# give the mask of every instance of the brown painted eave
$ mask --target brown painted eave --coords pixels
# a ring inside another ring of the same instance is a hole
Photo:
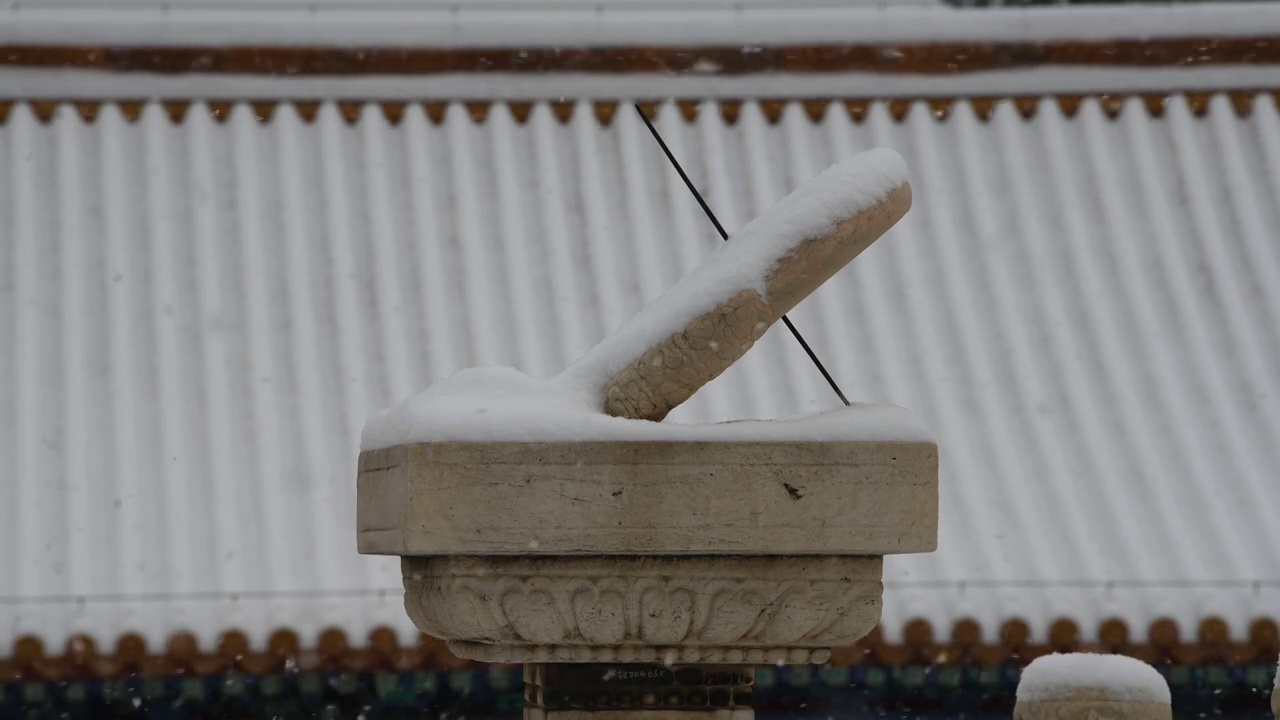
[[[589,73],[600,74],[679,73],[732,76],[756,73],[829,73],[852,72],[945,74],[1046,66],[1125,67],[1191,67],[1223,65],[1280,65],[1280,36],[1244,38],[1184,38],[1145,40],[827,45],[764,47],[419,48],[389,47],[350,48],[262,46],[212,47],[117,47],[70,45],[0,45],[0,68],[74,68],[119,72],[235,74],[304,76],[397,75],[427,75],[451,73]]]
[[[31,680],[103,679],[135,675],[147,677],[220,674],[233,671],[257,675],[276,673],[287,667],[305,671],[342,671],[359,672],[464,667],[474,664],[455,657],[441,641],[421,634],[413,645],[401,645],[393,630],[383,627],[373,629],[363,643],[352,643],[343,630],[329,627],[308,643],[291,629],[276,630],[263,647],[253,647],[244,633],[233,629],[222,632],[215,647],[201,649],[194,635],[182,631],[169,637],[163,648],[150,648],[141,636],[129,633],[118,638],[113,649],[100,651],[93,639],[82,635],[70,638],[61,652],[48,650],[43,639],[29,635],[18,638],[7,657],[0,654],[0,683]],[[1226,621],[1206,616],[1186,637],[1176,622],[1168,618],[1154,621],[1140,638],[1120,619],[1105,620],[1097,627],[1097,642],[1083,642],[1080,625],[1068,617],[1052,622],[1046,642],[1032,641],[1029,624],[1016,618],[999,625],[996,642],[985,642],[983,628],[975,619],[960,619],[946,632],[919,618],[903,626],[901,642],[885,642],[879,628],[853,646],[835,649],[830,663],[837,666],[868,664],[896,667],[913,664],[980,664],[1024,663],[1047,653],[1086,651],[1125,654],[1153,664],[1168,663],[1179,665],[1274,663],[1280,648],[1280,628],[1275,617],[1260,617],[1249,624],[1247,640],[1232,640]]]

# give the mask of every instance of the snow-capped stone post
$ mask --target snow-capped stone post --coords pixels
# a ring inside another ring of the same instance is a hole
[[[510,368],[466,370],[375,416],[365,426],[359,463],[357,521],[360,553],[401,555],[407,613],[422,631],[446,640],[455,654],[480,661],[526,663],[527,720],[584,720],[595,713],[704,715],[719,720],[750,719],[751,664],[825,662],[832,647],[858,641],[879,622],[884,554],[932,551],[937,537],[937,447],[928,431],[902,409],[863,404],[791,420],[685,425],[657,422],[745,353],[769,326],[874,241],[907,212],[912,198],[903,162],[893,151],[877,149],[836,165],[739,231],[694,271],[555,378],[539,381]]]
[[[1154,668],[1139,660],[1127,656],[1084,653],[1046,655],[1036,659],[1024,669],[1017,689],[1014,720],[1170,720],[1172,716],[1170,692],[1166,681]]]

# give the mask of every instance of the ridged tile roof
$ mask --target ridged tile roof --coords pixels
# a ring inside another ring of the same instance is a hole
[[[958,7],[940,0],[250,0],[118,0],[109,4],[91,0],[39,0],[0,6],[0,45],[83,44],[108,47],[314,45],[337,47],[625,47],[661,45],[773,46],[799,43],[992,42],[1271,35],[1280,27],[1280,6],[1255,0],[1082,4],[1066,2],[1029,7],[1021,3],[985,8]]]
[[[941,0],[210,0],[117,0],[107,5],[94,0],[37,0],[0,7],[0,45],[190,46],[307,45],[347,47],[529,47],[722,46],[889,42],[994,42],[1273,35],[1280,26],[1280,7],[1257,0],[1084,4],[1069,3],[1035,6],[997,4],[991,8],[958,8]]]
[[[111,639],[136,630],[158,647],[170,633],[189,628],[207,647],[224,628],[242,627],[256,643],[283,625],[309,637],[334,624],[361,638],[380,623],[406,631],[395,560],[356,556],[353,513],[356,437],[367,414],[463,366],[495,362],[550,375],[663,290],[720,242],[632,113],[623,107],[606,126],[582,106],[564,123],[541,103],[521,123],[501,104],[479,124],[458,104],[436,121],[412,104],[395,125],[370,108],[353,125],[331,104],[306,123],[293,105],[280,105],[265,124],[241,105],[221,124],[197,106],[178,125],[157,105],[128,122],[117,105],[104,105],[90,124],[66,104],[46,123],[17,103],[0,129],[0,470],[0,649],[25,632],[59,646],[71,632]],[[941,438],[942,520],[938,553],[888,559],[885,628],[891,634],[918,615],[943,628],[970,616],[992,633],[1008,618],[1024,618],[1036,638],[1065,615],[1090,633],[1111,616],[1141,628],[1164,616],[1187,628],[1218,614],[1236,637],[1280,606],[1280,442],[1280,245],[1280,116],[1273,96],[1259,95],[1247,114],[1215,95],[1200,116],[1178,95],[1155,117],[1134,97],[1112,119],[1091,99],[1070,114],[1044,101],[1029,121],[1005,101],[984,121],[969,102],[956,102],[942,121],[919,102],[899,121],[878,102],[857,122],[836,102],[815,123],[796,102],[771,123],[756,102],[743,103],[733,124],[705,107],[693,123],[666,107],[657,124],[727,227],[737,227],[837,158],[880,144],[898,149],[912,167],[916,204],[906,220],[791,315],[851,397],[913,408]],[[680,421],[776,416],[833,406],[829,389],[784,331],[776,329],[742,362],[678,412]]]

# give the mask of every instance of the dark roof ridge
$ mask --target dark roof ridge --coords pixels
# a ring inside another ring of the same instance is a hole
[[[257,45],[212,47],[0,44],[0,68],[90,69],[124,72],[305,76],[479,74],[518,74],[590,73],[594,74],[685,73],[701,76],[737,76],[764,73],[834,74],[852,72],[955,75],[975,72],[1043,67],[1174,68],[1233,65],[1280,65],[1280,36],[1231,37],[1207,36],[1140,39],[1022,41],[968,41],[742,46],[715,45],[626,47],[360,47]]]

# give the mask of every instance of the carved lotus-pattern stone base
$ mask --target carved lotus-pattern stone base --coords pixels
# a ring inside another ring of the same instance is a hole
[[[824,664],[831,658],[830,648],[798,648],[686,647],[656,647],[632,645],[596,647],[587,645],[500,645],[451,640],[446,643],[451,651],[459,657],[485,662],[500,663],[662,663],[666,664],[683,663],[770,665],[783,664]]]
[[[455,653],[467,658],[496,662],[710,662],[715,663],[824,662],[831,646],[849,644],[865,636],[880,619],[882,559],[878,557],[556,557],[405,557],[402,564],[407,612],[420,630],[449,641]]]

